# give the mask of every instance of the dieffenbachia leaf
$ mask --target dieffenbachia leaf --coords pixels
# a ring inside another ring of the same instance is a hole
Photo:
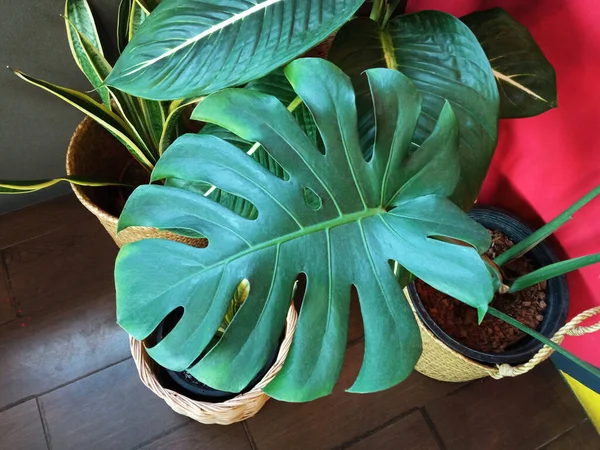
[[[490,62],[497,82],[500,95],[500,118],[518,118],[535,116],[557,106],[556,74],[553,67],[549,62],[527,29],[511,17],[507,12],[500,8],[495,8],[487,10],[475,12],[466,16],[461,19],[473,32],[478,39]]]
[[[11,69],[17,76],[31,84],[35,85],[65,101],[90,117],[102,126],[124,145],[136,160],[143,166],[149,170],[152,169],[155,161],[152,155],[145,152],[143,143],[136,139],[134,131],[123,120],[123,119],[107,108],[86,95],[74,90],[56,85],[50,83],[30,76],[18,70]]]
[[[119,221],[120,231],[130,226],[150,226],[187,235],[206,235],[209,245],[201,249],[158,238],[128,244],[120,251],[115,268],[118,322],[136,339],[145,339],[172,310],[183,306],[184,314],[168,337],[147,351],[160,364],[174,370],[186,369],[205,384],[224,390],[239,393],[265,364],[282,332],[295,280],[303,272],[308,282],[290,352],[281,372],[265,389],[270,396],[289,401],[307,401],[330,393],[339,375],[346,346],[351,288],[357,287],[365,333],[365,358],[351,392],[370,392],[385,389],[403,380],[412,370],[422,350],[418,328],[392,271],[392,259],[435,287],[484,311],[493,295],[490,276],[479,255],[490,245],[489,234],[446,198],[453,190],[460,174],[457,160],[458,128],[451,106],[445,105],[432,134],[412,153],[408,150],[421,110],[421,96],[408,78],[393,69],[367,70],[377,122],[374,156],[367,163],[359,146],[354,92],[350,81],[336,66],[322,59],[300,59],[290,64],[284,71],[295,91],[314,116],[326,153],[319,152],[278,99],[249,89],[225,89],[202,100],[192,117],[216,124],[251,142],[259,142],[289,175],[287,179],[278,178],[238,148],[213,135],[183,135],[163,154],[152,175],[153,180],[174,178],[207,183],[252,202],[259,214],[251,221],[196,192],[160,185],[140,186],[129,199]],[[237,285],[247,278],[251,292],[218,343],[194,365],[219,328]],[[435,237],[449,237],[475,246],[456,245]]]
[[[0,194],[21,194],[33,192],[56,184],[62,181],[65,181],[73,184],[85,186],[128,186],[127,184],[116,182],[84,178],[85,177],[75,177],[70,176],[51,179],[19,181],[13,180],[0,180]]]
[[[78,66],[96,90],[100,96],[104,105],[110,109],[110,96],[107,88],[104,84],[104,80],[112,68],[106,61],[103,54],[102,49],[93,18],[88,4],[86,0],[67,0],[65,4],[65,11],[64,16],[69,44],[74,58]]]
[[[498,91],[491,68],[486,56],[474,35],[460,20],[447,14],[435,10],[393,17],[383,30],[378,23],[366,18],[356,18],[342,27],[337,34],[329,54],[329,59],[350,75],[356,88],[361,144],[366,154],[371,151],[375,126],[368,87],[361,74],[368,68],[383,67],[399,70],[412,80],[423,95],[422,111],[413,140],[413,148],[418,148],[432,132],[446,100],[450,102],[457,117],[459,125],[459,153],[461,176],[457,189],[452,198],[461,207],[470,208],[476,198],[490,162],[497,142],[498,102]]]
[[[325,39],[351,17],[364,0],[254,0],[163,0],[143,24],[120,57],[107,81],[110,85],[136,96],[159,100],[169,100],[201,96],[230,86],[241,85],[266,74],[303,53]]]

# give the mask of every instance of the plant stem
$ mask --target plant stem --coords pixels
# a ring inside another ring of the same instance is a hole
[[[571,353],[564,349],[554,342],[541,334],[520,323],[520,322],[490,306],[488,311],[491,315],[500,319],[508,323],[523,332],[543,343],[551,348],[591,374],[600,379],[600,369],[582,360]]]
[[[383,10],[383,5],[386,0],[373,0],[373,4],[370,15],[370,19],[375,21],[379,21],[379,19]]]

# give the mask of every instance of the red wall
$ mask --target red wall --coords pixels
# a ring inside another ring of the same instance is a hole
[[[483,204],[495,205],[517,213],[532,227],[550,220],[600,183],[600,0],[410,0],[407,12],[429,9],[443,10],[459,16],[478,10],[501,6],[528,28],[557,72],[559,107],[534,118],[501,121],[498,146],[479,201]],[[559,255],[571,257],[600,252],[600,196],[586,206],[556,233],[556,241],[552,243]],[[600,305],[600,263],[568,275],[571,297],[570,317],[594,305]],[[594,334],[565,340],[565,347],[595,365],[600,367],[600,331]]]

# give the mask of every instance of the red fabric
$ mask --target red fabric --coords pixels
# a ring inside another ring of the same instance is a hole
[[[480,203],[498,206],[518,214],[528,224],[535,227],[550,220],[600,183],[600,80],[600,2],[596,0],[540,0],[534,1],[512,0],[410,0],[407,12],[429,9],[443,10],[460,17],[473,11],[500,6],[508,11],[514,18],[527,27],[557,72],[559,107],[533,118],[500,121],[499,143],[479,199]],[[555,234],[557,240],[551,243],[561,257],[574,257],[600,252],[600,197],[582,209]],[[580,270],[568,276],[571,298],[570,317],[600,303],[600,263]],[[565,347],[596,366],[600,366],[600,332],[593,334],[565,340]]]

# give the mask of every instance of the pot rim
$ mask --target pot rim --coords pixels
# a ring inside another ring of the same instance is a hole
[[[453,350],[471,360],[488,367],[499,364],[507,364],[516,365],[521,364],[529,360],[542,348],[544,344],[528,336],[511,345],[512,349],[501,353],[492,353],[482,352],[468,347],[449,336],[428,314],[419,296],[414,282],[406,287],[415,311],[422,323],[432,335]],[[565,274],[548,280],[546,292],[548,308],[555,308],[556,313],[554,321],[544,321],[537,331],[548,337],[552,337],[567,321],[569,302],[569,291]],[[521,233],[531,234],[532,230],[524,224],[514,215],[495,207],[476,205],[469,214],[476,217],[480,212],[492,213],[499,220],[497,223],[508,222]],[[541,242],[527,254],[536,262],[543,266],[558,261],[556,256],[545,242]],[[551,298],[559,300],[551,306]],[[499,231],[504,232],[501,228]]]

